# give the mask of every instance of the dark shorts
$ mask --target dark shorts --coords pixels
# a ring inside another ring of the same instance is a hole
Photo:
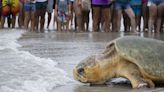
[[[164,0],[149,0],[149,2],[157,5],[162,4],[164,4]]]
[[[114,4],[114,8],[117,10],[119,10],[131,8],[130,3],[130,2],[125,3],[119,2],[115,2]]]
[[[48,2],[46,1],[44,2],[36,2],[36,10],[46,10],[47,8],[47,6]]]
[[[141,14],[141,10],[142,10],[141,6],[131,6],[133,11],[134,12],[136,16],[140,16]]]
[[[142,0],[142,4],[144,4],[148,2],[148,0]]]
[[[25,12],[36,11],[36,8],[35,3],[27,3],[25,4],[24,5],[24,10]]]

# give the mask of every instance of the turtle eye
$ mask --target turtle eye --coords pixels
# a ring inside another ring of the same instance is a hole
[[[85,74],[84,73],[84,68],[80,68],[76,71],[81,75]]]

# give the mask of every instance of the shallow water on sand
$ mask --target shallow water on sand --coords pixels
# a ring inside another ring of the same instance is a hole
[[[20,50],[21,46],[18,42],[17,39],[25,32],[22,30],[1,30],[0,33],[0,92],[48,92],[55,87],[66,84],[67,83],[71,81],[71,80],[68,76],[67,78],[67,73],[61,69],[57,68],[57,62],[56,62],[49,58],[43,58],[38,56],[38,57],[32,54],[27,51]]]
[[[122,33],[85,33],[63,32],[59,32],[39,33],[31,33],[29,32],[25,34],[19,39],[19,43],[23,46],[19,50],[27,51],[36,56],[44,58],[50,58],[59,64],[56,66],[62,69],[68,73],[69,78],[73,79],[72,74],[72,70],[75,65],[80,61],[86,57],[92,54],[101,53],[104,49],[106,44],[110,41],[118,37],[128,35],[136,35],[134,34],[120,32]],[[131,85],[123,82],[119,79],[117,79],[118,83],[108,85],[90,86],[83,84],[80,83],[76,81],[70,82],[63,86],[53,88],[50,92],[164,92],[164,88],[163,87],[159,87],[155,89],[138,89],[140,90],[135,89],[131,89]],[[157,39],[164,40],[164,34],[158,34],[150,33],[152,34],[144,33],[146,34],[142,33],[135,36],[147,37]]]

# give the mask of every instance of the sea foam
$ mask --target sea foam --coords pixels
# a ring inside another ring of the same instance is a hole
[[[33,55],[26,51],[22,51],[17,48],[22,46],[19,43],[18,45],[17,39],[21,37],[24,32],[21,30],[2,30],[4,31],[0,31],[0,82],[0,92],[48,92],[53,89],[53,88],[61,85],[65,85],[67,83],[71,81],[71,80],[68,76],[67,78],[67,73],[61,69],[60,69],[55,66],[58,64],[49,58],[43,58],[37,57]]]

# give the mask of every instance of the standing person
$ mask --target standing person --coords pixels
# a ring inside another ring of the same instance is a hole
[[[47,9],[48,17],[48,21],[47,28],[49,31],[49,26],[51,21],[52,15],[54,4],[54,0],[48,0]]]
[[[55,15],[57,19],[57,30],[59,31],[66,30],[64,31],[69,31],[69,23],[71,11],[71,6],[70,2],[71,4],[70,0],[56,0],[55,11]]]
[[[141,4],[141,0],[131,0],[130,3],[130,4],[135,15],[136,27],[137,28],[138,26],[138,31],[141,31],[141,12],[142,8]],[[130,19],[125,11],[124,13],[123,11],[124,25],[125,30],[123,31],[127,32],[130,31],[131,24],[129,23]]]
[[[75,12],[76,22],[78,27],[78,31],[82,32],[87,31],[88,31],[89,23],[89,15],[91,7],[91,3],[90,0],[75,0],[74,6],[75,10],[74,8]],[[86,27],[85,25],[86,23]]]
[[[130,22],[129,23],[130,19],[125,11],[122,12],[123,18],[124,30],[124,32],[130,32],[131,23]]]
[[[24,0],[19,0],[20,2],[20,9],[18,18],[18,22],[19,28],[22,28],[24,25]]]
[[[55,14],[54,14],[53,18],[54,16],[53,24],[55,31],[57,28],[57,19]],[[55,11],[56,0],[54,0],[54,2],[53,7],[55,13]],[[55,29],[55,27],[56,27],[56,28]]]
[[[35,20],[36,18],[35,23],[36,30],[38,30],[38,29],[42,32],[44,32],[45,16],[45,15],[47,7],[47,2],[48,4],[47,0],[36,0],[36,13]],[[40,26],[40,30],[39,28]]]
[[[132,27],[131,30],[136,33],[137,31],[136,30],[136,26],[135,15],[130,5],[130,0],[115,0],[115,4],[116,14],[116,23],[117,21],[116,25],[116,29],[117,27],[116,31],[120,31],[121,24],[121,20],[122,10],[124,10],[126,14],[127,14],[130,19],[131,27]]]
[[[117,25],[116,19],[117,21],[116,15],[117,15],[115,7],[115,1],[113,1],[111,8],[111,13],[112,11],[111,16],[112,28],[113,33],[114,32],[117,32],[118,30],[118,28],[116,28],[116,23]]]
[[[31,26],[30,30],[32,31],[36,30],[34,29],[35,27],[34,28],[35,24],[35,10],[36,12],[35,2],[37,1],[33,0],[25,0],[24,3],[25,19],[24,17],[24,26],[25,30],[28,30],[28,26],[30,21],[31,21]]]
[[[138,26],[138,31],[141,31],[141,15],[142,5],[141,0],[131,0],[130,3],[132,8],[135,15],[136,25],[136,29]]]
[[[150,10],[149,15],[149,20],[148,25],[149,27],[148,28],[149,32],[153,31],[151,32],[155,32],[152,30],[156,29],[154,30],[158,33],[160,33],[161,24],[162,20],[162,14],[164,10],[163,6],[164,8],[164,0],[149,0],[148,2],[149,12]],[[154,24],[156,24],[156,28],[155,25]]]
[[[144,24],[143,27],[143,31],[147,31],[148,29],[148,23],[149,13],[147,5],[148,1],[149,0],[142,0],[142,15]]]
[[[74,16],[74,1],[76,0],[70,0],[71,4],[71,16],[70,23],[72,28],[73,23],[73,19],[75,19]]]
[[[93,25],[92,29],[93,27],[93,32],[98,32],[99,30],[99,26],[101,22],[101,20],[103,20],[104,30],[105,32],[109,32],[110,30],[111,15],[111,9],[110,11],[111,1],[109,0],[92,0],[92,12],[93,16],[92,14],[93,18],[92,17],[93,21]]]
[[[5,20],[6,17],[10,17],[11,14],[12,16],[11,20],[12,26],[12,28],[15,28],[15,24],[16,16],[19,12],[19,6],[20,8],[19,4],[19,0],[2,0],[2,10],[1,23],[1,28],[5,27],[4,26]]]

